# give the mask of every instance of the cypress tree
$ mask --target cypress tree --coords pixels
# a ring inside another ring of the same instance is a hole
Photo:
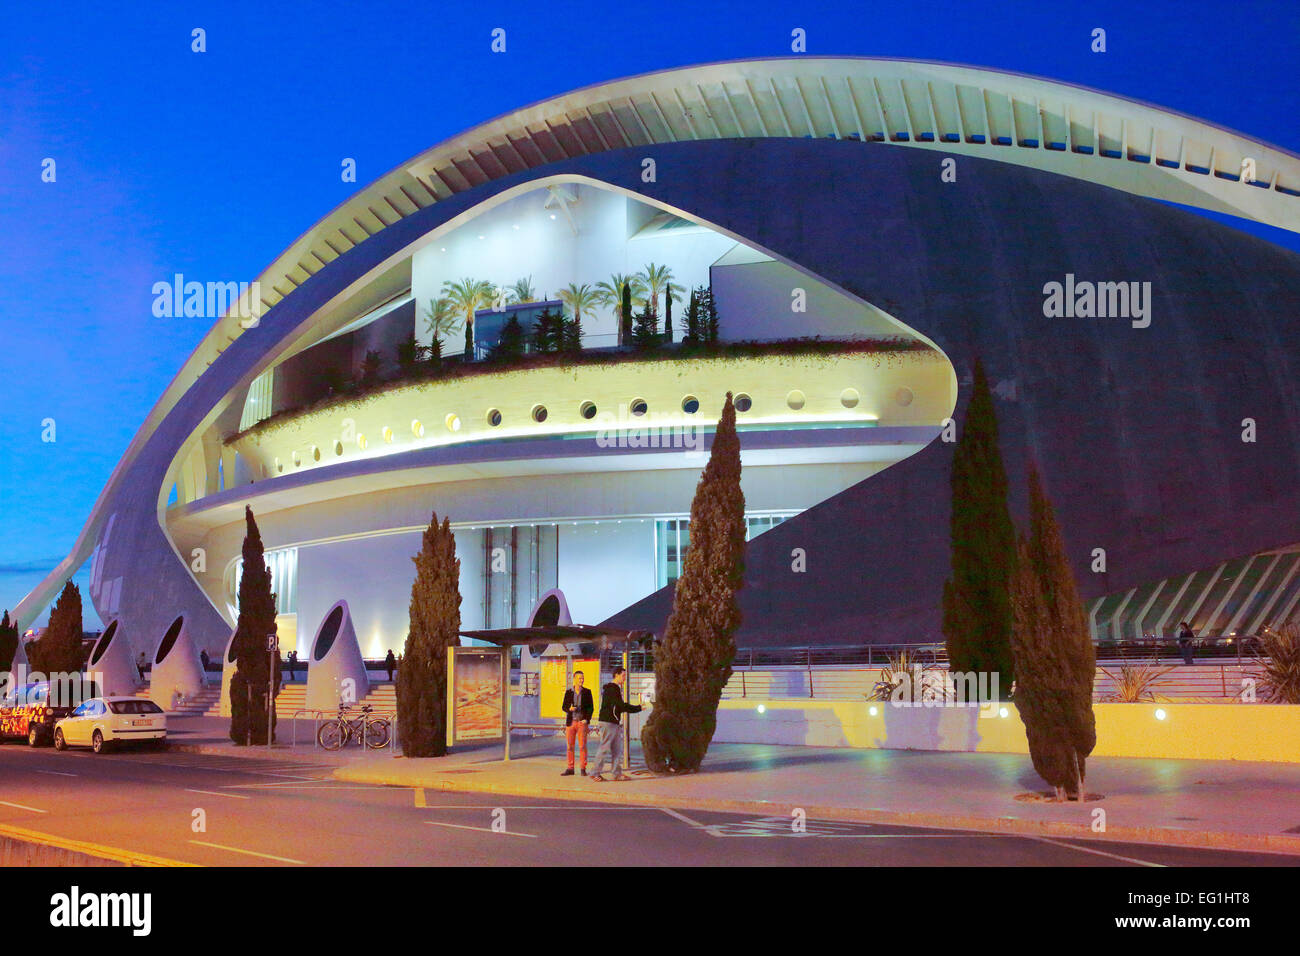
[[[673,299],[671,283],[665,291],[665,309],[664,342],[671,345],[674,339],[674,332],[672,318],[672,307]]]
[[[658,329],[658,318],[648,301],[643,308],[635,317],[635,324],[632,334],[632,343],[638,348],[650,348],[660,344],[661,338]]]
[[[278,649],[274,656],[268,646],[268,638],[276,634],[276,600],[271,588],[271,571],[266,565],[264,547],[251,508],[246,506],[246,534],[242,548],[242,573],[239,588],[239,614],[233,644],[237,669],[230,682],[231,723],[230,736],[235,745],[268,743],[268,684],[273,680],[272,694],[278,697],[281,681]],[[271,713],[270,739],[274,739],[275,714]]]
[[[436,511],[424,533],[421,552],[412,559],[417,568],[409,606],[410,626],[398,667],[396,687],[399,737],[404,755],[408,757],[440,757],[446,754],[447,649],[458,645],[460,620],[459,562],[455,555],[455,540],[447,518],[439,526]]]
[[[704,340],[708,344],[716,344],[719,339],[719,318],[714,295],[710,286],[703,286],[701,290],[700,298],[701,316],[701,322]]]
[[[0,620],[0,672],[6,672],[11,671],[18,647],[19,633],[16,621],[11,621],[7,609]]]
[[[998,428],[992,397],[982,362],[977,359],[974,371],[974,385],[962,432],[954,453],[951,476],[951,577],[944,583],[942,625],[951,670],[997,675],[999,696],[1007,695],[1014,679],[1011,635],[1010,581],[1016,554],[1015,532],[1007,504],[1007,482],[998,442]]]
[[[684,318],[685,326],[683,340],[683,345],[697,345],[701,342],[699,315],[698,289],[691,291]]]
[[[465,341],[463,357],[464,361],[469,362],[474,360],[474,329],[473,322],[465,322]]]
[[[656,772],[693,772],[699,769],[715,731],[717,707],[735,654],[734,634],[742,619],[736,596],[743,582],[745,537],[744,498],[740,485],[741,471],[740,448],[731,393],[727,394],[709,458],[693,499],[690,520],[690,543],[662,643],[655,650],[655,704],[640,736],[647,765]]]
[[[620,346],[629,344],[632,336],[632,298],[630,284],[625,282],[623,286],[619,335],[618,343]]]
[[[30,648],[31,653],[29,662],[31,669],[49,675],[61,673],[79,673],[84,665],[82,601],[78,587],[69,580],[65,585],[51,612],[45,632]]]
[[[1055,512],[1045,492],[1037,469],[1031,465],[1029,472],[1030,512],[1029,535],[1018,538],[1018,559],[1012,587],[1013,622],[1012,641],[1016,666],[1015,702],[1025,727],[1033,766],[1040,776],[1055,788],[1058,801],[1063,793],[1076,800],[1084,795],[1086,760],[1097,743],[1092,698],[1096,660],[1084,609],[1066,553]]]

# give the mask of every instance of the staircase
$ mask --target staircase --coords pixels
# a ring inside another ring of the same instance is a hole
[[[276,709],[277,719],[291,719],[295,713],[306,708],[306,684],[301,682],[284,684],[276,700]],[[370,693],[360,701],[360,706],[370,705],[376,712],[395,712],[396,706],[395,685],[390,684],[373,685]],[[220,716],[219,688],[217,688],[204,713],[207,716]]]
[[[219,702],[220,687],[209,685],[187,700],[184,705],[177,709],[165,711],[170,716],[176,716],[180,717],[209,715]],[[149,698],[149,688],[137,689],[136,696],[142,698]]]

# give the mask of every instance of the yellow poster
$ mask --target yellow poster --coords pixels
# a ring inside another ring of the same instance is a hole
[[[563,699],[565,692],[571,685],[568,675],[567,662],[565,658],[549,658],[542,661],[539,707],[540,715],[543,719],[564,719],[565,715],[562,706]],[[599,702],[599,661],[595,659],[585,660],[573,659],[573,672],[580,671],[584,673],[585,687],[591,691],[593,702]]]

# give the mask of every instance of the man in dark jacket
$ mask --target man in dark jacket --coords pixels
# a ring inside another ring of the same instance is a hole
[[[1194,635],[1187,621],[1180,622],[1180,628],[1178,634],[1178,645],[1185,665],[1190,665],[1194,663],[1194,654],[1193,645]]]
[[[561,776],[574,775],[575,747],[575,740],[580,754],[581,775],[586,776],[588,759],[587,740],[589,724],[594,712],[594,704],[591,692],[584,687],[585,674],[580,669],[574,673],[574,683],[572,689],[567,689],[561,706],[566,715],[566,750],[567,766]]]
[[[621,666],[615,666],[611,682],[603,687],[598,725],[599,731],[599,743],[592,780],[605,783],[602,773],[606,760],[612,756],[611,765],[614,771],[614,781],[630,779],[622,773],[623,740],[621,718],[624,713],[637,713],[643,710],[641,706],[628,704],[623,701],[622,690],[626,681],[626,670]]]

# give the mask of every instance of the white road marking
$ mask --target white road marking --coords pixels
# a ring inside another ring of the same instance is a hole
[[[660,807],[659,809],[664,813],[677,819],[697,829],[708,829],[708,827],[677,811],[669,808]]]
[[[77,774],[66,772],[51,771],[38,769],[34,772],[50,775],[56,775],[68,777],[74,777],[78,776]]]
[[[185,788],[185,792],[212,795],[242,799],[251,799],[251,797],[230,793],[189,788]]]
[[[1158,863],[1112,853],[1088,847],[1079,846],[1044,837],[1033,837],[1033,839],[1056,846],[1102,856],[1151,868],[1166,868],[1165,864]]]
[[[0,800],[0,805],[1,805],[36,813],[48,813],[48,810],[40,809],[6,801]]]
[[[630,811],[653,812],[661,808],[634,806],[550,806],[534,805],[504,806],[492,804],[492,809],[517,810],[549,810],[573,812],[582,811]],[[430,805],[416,803],[422,808],[438,810],[484,810],[488,805]]]
[[[505,830],[494,830],[490,828],[479,827],[434,821],[424,821],[430,825],[497,834],[531,838],[537,838],[537,835],[523,833]]]
[[[229,846],[197,840],[189,840],[190,843],[240,854],[264,858],[279,862],[300,865],[308,865],[302,861]]]

